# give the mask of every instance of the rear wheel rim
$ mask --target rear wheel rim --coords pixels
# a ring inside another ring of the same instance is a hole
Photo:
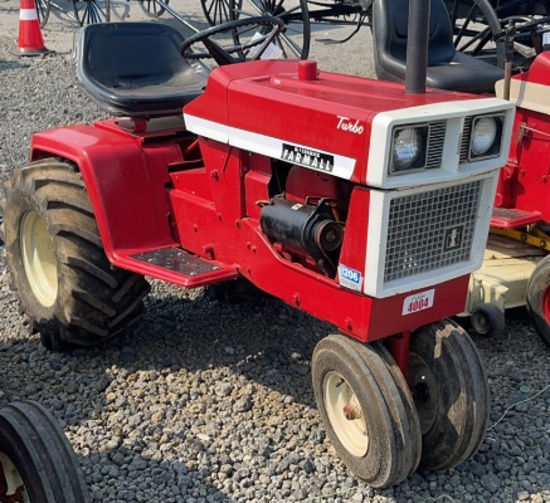
[[[22,220],[20,229],[21,256],[24,268],[31,290],[41,304],[46,307],[51,307],[56,300],[58,289],[57,264],[53,244],[44,221],[34,210],[25,214]]]
[[[364,457],[368,451],[369,445],[369,440],[368,429],[364,413],[359,403],[356,393],[348,382],[337,371],[330,371],[325,376],[323,383],[325,408],[332,427],[338,439],[346,450],[352,455],[358,457]]]

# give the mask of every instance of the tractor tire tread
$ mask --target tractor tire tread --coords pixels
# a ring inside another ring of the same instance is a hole
[[[316,345],[312,360],[312,376],[315,395],[322,420],[325,425],[329,437],[345,463],[352,472],[371,486],[377,488],[386,487],[396,479],[395,474],[396,459],[399,454],[390,411],[374,376],[363,359],[358,354],[345,336],[338,334],[331,334],[323,339]],[[331,424],[324,402],[323,383],[324,373],[339,366],[345,379],[355,383],[354,392],[362,394],[362,408],[369,404],[369,409],[362,410],[370,416],[367,421],[369,432],[369,448],[364,457],[360,458],[351,455],[341,443]]]
[[[461,327],[449,320],[444,320],[420,329],[411,337],[411,350],[423,358],[427,363],[430,358],[434,358],[433,366],[439,368],[439,381],[446,379],[440,389],[440,401],[439,419],[429,432],[424,435],[421,467],[439,470],[452,468],[460,464],[474,454],[484,438],[489,417],[489,395],[487,379],[481,357],[467,333]],[[431,343],[433,338],[433,347],[426,346]],[[430,332],[434,331],[434,338]]]
[[[415,459],[421,448],[421,440],[420,427],[415,416],[409,417],[400,392],[394,378],[376,348],[353,341],[358,352],[370,369],[379,387],[391,417],[391,422],[396,440],[396,447],[399,454],[395,457],[392,471],[393,475],[387,482],[388,486],[395,485],[401,482],[413,471],[417,468],[419,459]],[[416,419],[416,425],[411,423]]]
[[[16,403],[11,403],[0,409],[0,442],[8,457],[16,466],[22,477],[29,494],[46,503],[62,502],[67,503],[90,503],[90,497],[76,456],[67,438],[47,409],[32,400]]]

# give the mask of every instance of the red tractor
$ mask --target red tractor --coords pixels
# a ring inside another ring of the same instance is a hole
[[[510,18],[502,20],[501,32],[495,34],[506,50],[506,66],[504,70],[487,63],[483,54],[478,58],[457,51],[453,44],[453,32],[447,9],[443,0],[430,0],[430,24],[426,31],[430,48],[427,75],[428,85],[443,89],[481,93],[493,93],[517,105],[510,150],[507,163],[500,176],[491,223],[491,235],[482,268],[473,275],[465,314],[471,313],[472,326],[479,334],[496,335],[504,329],[504,309],[527,305],[534,328],[546,344],[550,346],[550,255],[550,204],[547,195],[550,172],[548,149],[550,133],[550,52],[543,49],[550,47],[550,17],[541,15],[525,18],[519,15],[520,6],[508,6]],[[396,82],[405,81],[405,60],[402,51],[407,42],[407,34],[402,31],[408,19],[408,0],[373,0],[373,33],[375,45],[375,64],[378,77]],[[515,20],[519,24],[507,25],[509,20]]]
[[[89,25],[80,32],[76,44],[77,76],[90,97],[117,118],[41,132],[33,136],[30,163],[13,171],[5,187],[4,234],[9,268],[22,305],[46,346],[56,349],[98,344],[128,329],[142,314],[148,276],[188,288],[242,280],[334,326],[334,333],[318,342],[312,357],[312,380],[319,411],[332,443],[350,470],[375,488],[397,484],[418,468],[447,469],[471,457],[484,439],[489,413],[488,383],[480,355],[465,331],[446,318],[463,310],[470,275],[482,262],[500,166],[506,163],[514,106],[505,100],[439,91],[422,92],[415,77],[408,86],[320,71],[314,61],[260,59],[283,27],[277,18],[265,17],[227,22],[185,39],[175,28],[157,23],[117,23]],[[234,35],[239,28],[255,26],[256,36],[247,42]],[[225,31],[233,34],[230,48],[215,41],[214,36]],[[210,72],[198,58],[211,56],[219,66]],[[421,58],[410,65],[419,71],[424,65]],[[207,51],[192,48],[203,42]]]

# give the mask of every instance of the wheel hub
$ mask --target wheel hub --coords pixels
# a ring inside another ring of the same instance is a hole
[[[489,323],[487,319],[483,314],[479,313],[475,313],[471,318],[474,329],[478,334],[484,334],[488,332],[489,327]]]
[[[365,456],[369,447],[369,441],[368,428],[362,408],[358,401],[356,393],[348,382],[337,371],[331,371],[326,374],[323,383],[325,407],[331,425],[337,437],[347,451],[354,456],[359,457]]]
[[[44,221],[36,211],[30,211],[23,216],[20,227],[20,238],[21,256],[28,282],[33,293],[41,304],[46,307],[52,306],[56,300],[58,288],[57,265],[53,244]]]
[[[422,434],[425,435],[432,427],[436,421],[439,402],[438,401],[437,382],[432,372],[424,360],[412,351],[409,356],[409,384],[419,418]]]

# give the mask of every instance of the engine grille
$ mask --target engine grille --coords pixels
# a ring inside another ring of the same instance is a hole
[[[478,180],[468,183],[394,198],[390,204],[384,279],[384,283],[440,269],[469,260],[478,212],[483,181]]]
[[[465,118],[465,120],[462,135],[460,149],[460,155],[459,159],[460,164],[464,164],[468,162],[468,158],[470,146],[471,133],[473,121],[473,116],[469,116]]]
[[[439,121],[437,122],[430,123],[429,132],[427,154],[426,165],[426,169],[435,169],[440,168],[443,156],[443,150],[445,137],[446,125],[446,121]]]

